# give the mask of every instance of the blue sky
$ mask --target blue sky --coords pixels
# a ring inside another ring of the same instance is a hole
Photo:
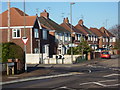
[[[82,17],[84,21],[84,25],[88,27],[89,29],[89,27],[93,27],[100,28],[100,27],[105,26],[106,28],[106,19],[107,21],[107,29],[108,29],[118,24],[118,2],[75,2],[75,3],[72,7],[72,12],[73,10],[72,17],[72,22],[73,20],[72,24],[75,26]],[[40,12],[41,12],[45,9],[49,12],[50,18],[59,24],[61,24],[63,22],[63,18],[66,17],[68,17],[70,20],[70,2],[26,2],[26,13],[31,16],[35,15],[36,13],[40,14]],[[23,2],[11,2],[11,7],[16,7],[22,10],[23,10]],[[7,4],[6,2],[2,2],[2,12],[6,10],[7,8]],[[36,9],[38,8],[38,13]]]

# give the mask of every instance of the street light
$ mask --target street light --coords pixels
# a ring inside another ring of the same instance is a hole
[[[24,1],[24,37],[27,38],[26,35],[26,29],[25,31],[26,27],[26,22],[25,9],[25,0]],[[25,72],[27,72],[27,68],[26,59],[26,44],[24,44],[24,54],[25,66]]]
[[[38,48],[39,60],[39,65],[41,63],[40,52],[40,40],[39,39],[35,40],[38,42]]]
[[[73,54],[72,41],[72,5],[76,4],[73,2],[71,2],[70,5],[70,16],[71,28],[71,63],[73,60]]]

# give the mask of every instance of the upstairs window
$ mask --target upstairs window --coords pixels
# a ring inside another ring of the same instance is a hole
[[[88,41],[90,41],[91,40],[91,36],[89,34],[88,36]]]
[[[58,40],[58,33],[55,33],[55,42],[59,41]]]
[[[38,29],[35,28],[34,31],[34,36],[35,38],[39,38],[39,34]]]
[[[98,41],[98,37],[95,37],[95,41]]]
[[[71,41],[71,34],[68,34],[68,41]]]
[[[112,39],[112,42],[116,42],[116,38],[114,36]]]
[[[108,38],[106,38],[106,42],[108,42]]]
[[[65,41],[69,40],[68,39],[68,35],[69,34],[65,33]]]
[[[105,42],[105,38],[103,38],[103,42]]]
[[[62,42],[63,38],[62,33],[59,33],[59,38]]]
[[[15,38],[21,38],[21,30],[19,29],[13,29],[12,32],[12,37]]]
[[[43,30],[43,39],[46,40],[47,40],[48,36],[47,38],[47,30]]]

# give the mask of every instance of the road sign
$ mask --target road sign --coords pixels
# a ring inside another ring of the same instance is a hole
[[[26,37],[22,37],[22,40],[25,45],[26,45],[26,44],[28,40],[28,38]]]

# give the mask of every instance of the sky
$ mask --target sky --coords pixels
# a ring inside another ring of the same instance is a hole
[[[98,29],[103,26],[109,29],[118,24],[118,2],[75,2],[74,6],[73,4],[72,7],[72,24],[75,26],[81,18],[84,22],[84,25],[88,27],[88,28],[93,27],[98,28]],[[25,11],[28,15],[33,16],[37,14],[40,15],[40,13],[44,11],[45,8],[49,13],[50,19],[51,19],[57,23],[60,24],[63,22],[63,18],[68,17],[70,22],[70,2],[47,2],[41,1],[43,2],[37,1],[35,2],[27,2],[25,3],[26,11]],[[15,7],[20,9],[23,10],[23,2],[11,2],[11,7]],[[3,13],[6,9],[7,11],[7,4],[6,2],[2,2],[2,11]]]

